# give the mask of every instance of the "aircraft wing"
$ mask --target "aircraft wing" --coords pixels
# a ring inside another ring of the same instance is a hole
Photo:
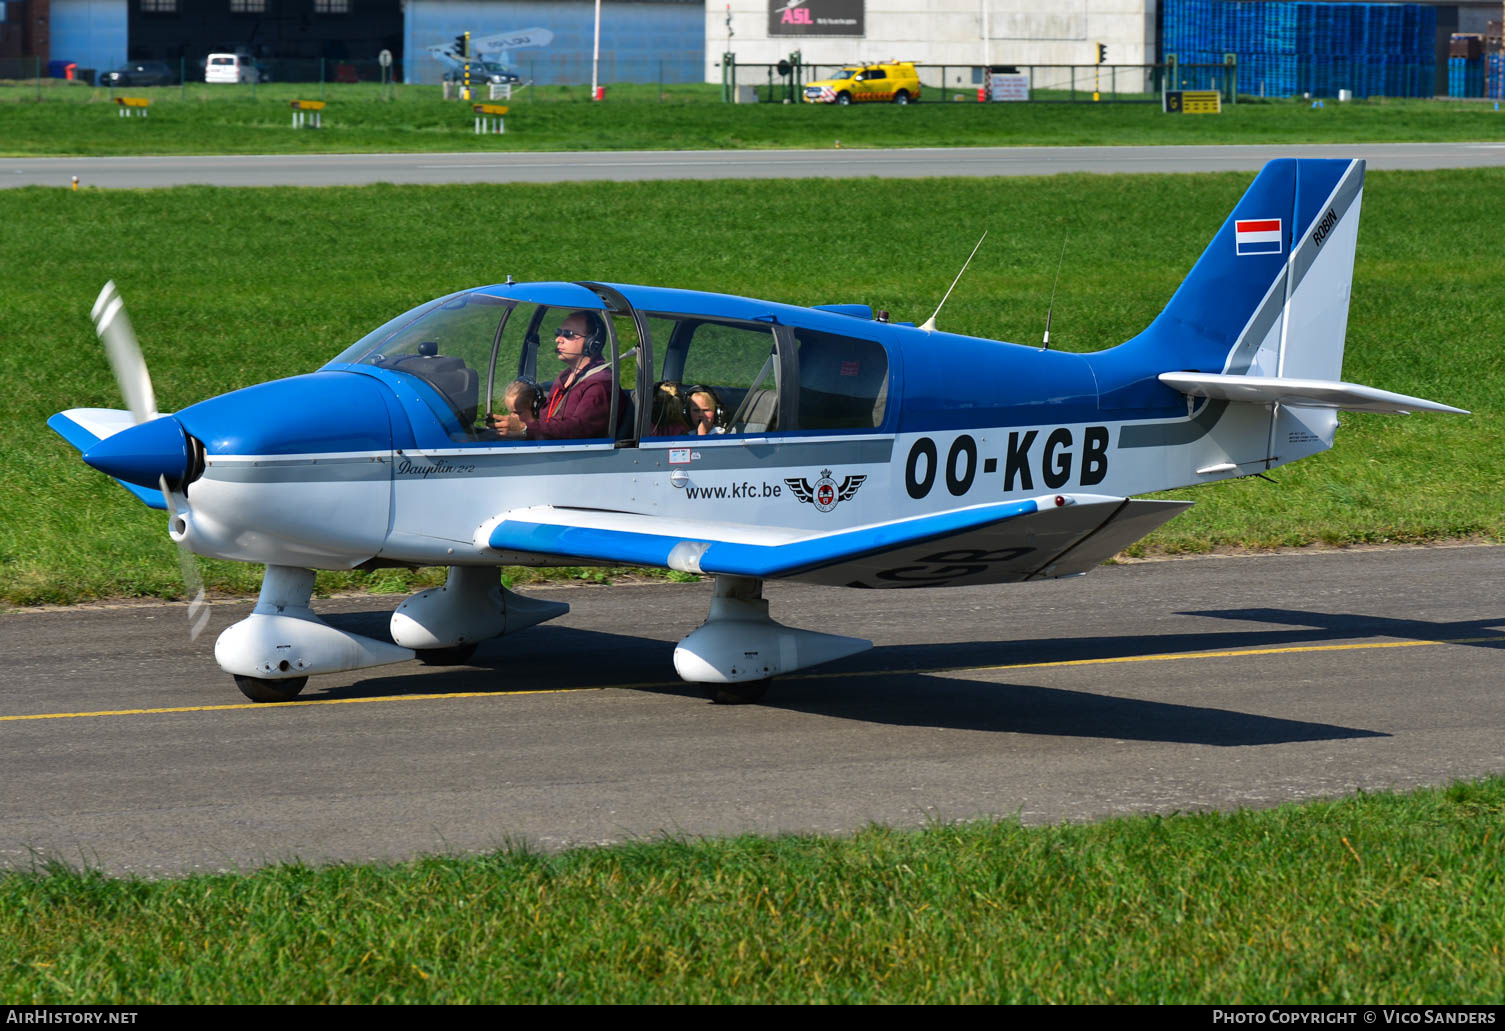
[[[720,574],[865,588],[904,588],[991,584],[1081,575],[1187,508],[1188,502],[1138,500],[1087,494],[1068,494],[997,503],[829,532],[784,530],[741,524],[665,519],[648,515],[542,506],[508,512],[483,526],[478,534],[495,550],[581,561],[647,565],[705,574]]]
[[[1469,414],[1464,410],[1429,400],[1346,382],[1285,377],[1265,377],[1187,372],[1166,372],[1157,377],[1161,382],[1187,395],[1250,403],[1280,403],[1293,406],[1407,414],[1414,410]]]
[[[82,453],[103,439],[135,425],[135,420],[130,411],[92,408],[68,410],[48,418],[47,425]],[[139,486],[116,478],[117,482],[150,507],[165,511],[167,506],[161,491]]]
[[[473,37],[471,43],[473,52],[486,53],[501,52],[525,48],[545,47],[551,43],[554,35],[551,30],[544,28],[532,28],[477,37]]]

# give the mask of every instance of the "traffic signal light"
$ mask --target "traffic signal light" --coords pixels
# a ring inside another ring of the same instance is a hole
[[[1107,54],[1107,49],[1105,44],[1101,43],[1096,43],[1097,51],[1097,64],[1102,64],[1106,62]]]
[[[468,56],[468,39],[469,33],[463,33],[455,37],[455,44],[456,52],[462,56]]]

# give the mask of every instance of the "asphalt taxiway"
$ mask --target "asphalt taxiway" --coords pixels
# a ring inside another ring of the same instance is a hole
[[[714,707],[672,676],[671,643],[704,619],[710,584],[532,589],[573,604],[566,618],[484,646],[470,666],[433,669],[410,663],[312,679],[302,701],[272,706],[247,704],[212,659],[213,635],[249,610],[244,601],[216,603],[209,632],[190,644],[183,605],[127,605],[0,615],[0,725],[6,784],[0,796],[0,865],[23,866],[42,856],[146,875],[239,868],[295,858],[315,862],[405,858],[419,853],[484,850],[522,839],[545,849],[668,835],[853,831],[873,821],[899,826],[985,817],[1052,823],[1129,813],[1262,806],[1362,790],[1401,789],[1505,770],[1505,547],[1463,546],[1179,560],[1104,567],[1079,580],[982,589],[860,592],[770,584],[773,615],[786,623],[873,638],[874,651],[777,682],[762,706]],[[397,598],[367,596],[316,603],[334,623],[379,634]]]
[[[701,179],[981,177],[1054,174],[1067,172],[1134,173],[1257,171],[1269,160],[1285,157],[1364,158],[1372,170],[1424,170],[1505,165],[1505,142],[1379,143],[1073,147],[915,148],[801,150],[530,152],[30,158],[0,158],[0,188],[39,185],[69,187],[75,174],[83,186],[98,188],[152,188],[192,184],[259,187],[362,185],[374,183],[430,184]]]

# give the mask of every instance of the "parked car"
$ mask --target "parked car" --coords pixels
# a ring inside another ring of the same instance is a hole
[[[205,68],[205,83],[250,83],[262,81],[262,75],[252,58],[247,55],[235,53],[210,53],[207,58]]]
[[[844,67],[839,73],[828,78],[807,83],[804,89],[804,101],[808,103],[832,103],[840,105],[868,102],[890,102],[903,105],[919,98],[921,87],[915,67],[909,61]]]
[[[178,71],[176,67],[166,62],[156,61],[140,61],[127,64],[115,70],[103,72],[97,80],[99,85],[116,87],[129,86],[145,86],[174,85],[178,83]]]
[[[469,60],[470,80],[472,84],[496,84],[519,83],[520,77],[506,66],[492,62]],[[444,77],[446,81],[461,82],[465,81],[465,68],[463,63],[445,72]]]

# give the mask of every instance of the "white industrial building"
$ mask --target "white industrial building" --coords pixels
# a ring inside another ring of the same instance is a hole
[[[706,81],[722,81],[722,53],[733,52],[738,65],[774,64],[798,50],[805,65],[826,66],[896,58],[926,65],[975,66],[977,79],[983,66],[1094,65],[1098,57],[1097,44],[1105,45],[1107,65],[1147,65],[1160,61],[1160,0],[706,0]],[[1413,0],[1436,7],[1439,59],[1445,61],[1447,35],[1453,32],[1484,33],[1489,20],[1501,18],[1501,0]],[[947,86],[963,80],[947,72]]]
[[[931,65],[1088,65],[1096,62],[1099,42],[1107,48],[1107,63],[1141,65],[1156,61],[1158,0],[930,0],[708,0],[706,8],[707,81],[721,81],[721,54],[731,51],[739,64],[775,63],[797,50],[807,66],[896,59]]]

